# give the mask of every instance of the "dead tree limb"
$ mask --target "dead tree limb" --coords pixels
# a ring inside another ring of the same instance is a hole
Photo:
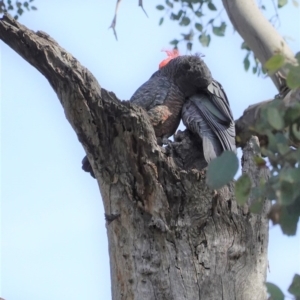
[[[121,102],[113,93],[101,88],[94,76],[47,34],[40,32],[35,33],[14,20],[6,14],[0,21],[0,38],[27,61],[44,75],[56,93],[65,112],[66,117],[76,133],[86,152],[99,185],[104,205],[107,223],[113,299],[169,299],[180,300],[185,299],[266,300],[266,291],[264,285],[267,262],[268,222],[265,209],[261,214],[254,215],[237,206],[233,192],[233,184],[228,185],[222,192],[214,192],[209,190],[205,182],[205,171],[194,170],[185,170],[175,164],[181,152],[175,147],[177,158],[157,145],[153,129],[146,114],[142,109],[125,102]],[[256,174],[255,166],[251,166],[247,172]],[[251,150],[243,154],[251,161]],[[245,159],[243,169],[248,163]]]

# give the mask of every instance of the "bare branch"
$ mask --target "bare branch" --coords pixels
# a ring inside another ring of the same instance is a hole
[[[251,137],[253,134],[257,134],[253,129],[256,123],[260,118],[260,113],[263,108],[270,103],[273,99],[268,100],[264,101],[252,105],[247,108],[239,119],[235,121],[236,129],[236,142],[238,147],[243,147]],[[300,103],[300,88],[290,91],[283,97],[283,102],[286,107],[290,106],[297,102]],[[259,136],[261,146],[266,143],[266,136]],[[300,145],[294,143],[294,141],[290,141],[290,145],[294,147],[298,148]]]
[[[255,0],[222,0],[224,6],[232,24],[259,60],[263,66],[275,53],[280,53],[285,56],[286,62],[295,63],[294,54],[285,41],[271,24],[264,16],[256,4]],[[285,69],[283,68],[271,76],[272,79],[279,92],[280,92],[286,88],[285,78],[287,74]]]
[[[117,0],[117,3],[116,4],[114,17],[111,24],[109,28],[112,28],[113,30],[113,32],[115,36],[116,40],[118,40],[116,30],[117,12],[118,13],[119,6],[122,0]]]
[[[148,17],[148,15],[143,6],[143,0],[139,0],[139,5],[142,9],[147,17]]]
[[[85,149],[101,191],[107,222],[107,236],[108,234],[113,299],[218,299],[224,290],[224,299],[253,299],[266,299],[264,283],[267,263],[266,256],[268,220],[262,215],[253,216],[245,215],[235,202],[232,183],[224,193],[212,194],[205,182],[205,171],[192,170],[186,171],[175,166],[174,161],[165,150],[157,145],[153,128],[145,111],[127,102],[122,102],[113,94],[101,88],[93,75],[46,33],[31,31],[6,14],[0,21],[0,38],[45,76],[57,94],[67,118]],[[177,147],[177,153],[186,153]]]

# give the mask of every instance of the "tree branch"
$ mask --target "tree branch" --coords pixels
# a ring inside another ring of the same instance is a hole
[[[266,298],[264,284],[267,262],[266,258],[267,234],[268,221],[264,212],[255,217],[245,212],[236,204],[233,193],[233,184],[228,185],[220,192],[213,192],[206,186],[205,171],[180,169],[174,163],[178,157],[184,168],[192,165],[184,147],[188,146],[187,135],[178,136],[170,151],[157,145],[153,128],[146,113],[143,109],[118,100],[114,94],[101,88],[93,75],[74,58],[45,33],[31,31],[6,15],[0,21],[0,38],[43,74],[56,92],[65,112],[67,118],[85,149],[101,191],[107,222],[112,285],[112,296],[113,300],[130,299],[219,299],[221,294],[224,300],[239,299],[254,299],[262,300]],[[168,153],[176,152],[173,159]],[[201,152],[195,159],[201,159]]]
[[[295,62],[294,54],[287,44],[271,24],[263,15],[256,4],[254,0],[222,0],[224,6],[230,19],[230,20],[234,27],[239,33],[246,43],[254,53],[263,66],[275,53],[280,53],[285,56],[286,61],[294,64]],[[282,68],[280,71],[271,76],[272,79],[275,85],[280,92],[286,88],[284,77],[286,77],[286,70]]]
[[[236,133],[236,142],[238,147],[244,147],[249,139],[253,134],[257,135],[257,132],[253,131],[254,126],[260,119],[260,113],[263,108],[270,103],[273,99],[263,101],[252,105],[248,107],[240,118],[235,121]],[[293,90],[289,91],[283,99],[283,102],[286,107],[292,106],[296,103],[300,103],[300,88]],[[260,142],[262,145],[266,143],[266,136],[259,136]],[[290,145],[294,147],[298,148],[300,145],[290,140]]]

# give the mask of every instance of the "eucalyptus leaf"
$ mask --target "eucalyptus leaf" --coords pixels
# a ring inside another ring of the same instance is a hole
[[[300,297],[300,276],[299,274],[295,274],[291,285],[290,286],[288,290],[291,294],[297,297]]]
[[[267,282],[266,285],[268,294],[270,295],[272,300],[284,300],[284,295],[283,293],[278,286],[272,283]]]
[[[195,23],[195,27],[198,31],[202,32],[203,28],[203,25],[199,23]]]
[[[243,174],[235,183],[235,194],[237,202],[241,205],[245,204],[250,194],[252,185],[250,177],[246,174]]]
[[[297,231],[297,224],[299,219],[299,215],[288,209],[288,207],[283,206],[281,210],[281,212],[279,222],[281,228],[283,233],[289,236],[295,235]]]
[[[158,5],[157,4],[156,9],[160,10],[164,10],[166,8],[162,5]]]
[[[208,186],[213,189],[218,189],[227,184],[233,179],[238,169],[239,164],[238,159],[235,153],[231,151],[224,151],[221,155],[210,162],[208,166],[207,175],[206,181]]]
[[[283,55],[281,54],[277,54],[273,56],[265,63],[264,67],[269,71],[274,72],[281,68],[284,64],[285,63],[285,59]]]
[[[300,87],[300,66],[290,66],[290,71],[288,73],[286,81],[288,86],[292,89],[295,89]]]
[[[288,1],[289,0],[278,0],[278,8],[280,8],[286,5]]]
[[[249,71],[248,70],[250,66],[249,53],[245,56],[243,63],[244,63],[244,67],[245,71]]]
[[[205,34],[207,33],[203,33],[199,36],[199,40],[203,47],[208,47],[210,43],[211,37],[210,39],[210,35]]]
[[[184,26],[188,26],[190,23],[190,18],[189,18],[185,16],[183,17],[182,18],[179,24],[179,25]]]
[[[255,200],[257,201],[254,201],[250,207],[250,212],[253,213],[260,213],[262,209],[263,205],[263,203],[259,197],[258,198],[257,196]]]
[[[280,130],[284,128],[284,122],[282,117],[277,108],[273,107],[269,107],[267,110],[267,116],[269,124],[275,129],[278,130]]]
[[[211,2],[208,3],[208,8],[213,11],[216,11],[217,9],[215,5]]]

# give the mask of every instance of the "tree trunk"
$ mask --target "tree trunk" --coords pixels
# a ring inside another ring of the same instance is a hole
[[[175,143],[170,152],[157,145],[154,131],[145,112],[140,108],[118,100],[114,94],[101,88],[93,75],[70,54],[60,47],[57,42],[43,32],[34,33],[7,15],[0,20],[0,38],[45,76],[57,94],[68,120],[75,131],[87,154],[100,189],[107,219],[107,229],[111,270],[112,296],[113,300],[126,299],[162,299],[171,300],[217,299],[266,300],[265,282],[267,263],[268,223],[266,213],[270,202],[265,201],[261,214],[251,214],[247,207],[238,207],[234,198],[233,183],[217,191],[208,190],[205,180],[205,170],[183,169],[193,164],[185,162],[193,144],[186,141],[188,135]],[[254,187],[259,183],[259,178],[267,175],[253,164],[252,158],[255,153],[255,141],[254,137],[245,147],[243,159],[243,171],[251,175]]]

